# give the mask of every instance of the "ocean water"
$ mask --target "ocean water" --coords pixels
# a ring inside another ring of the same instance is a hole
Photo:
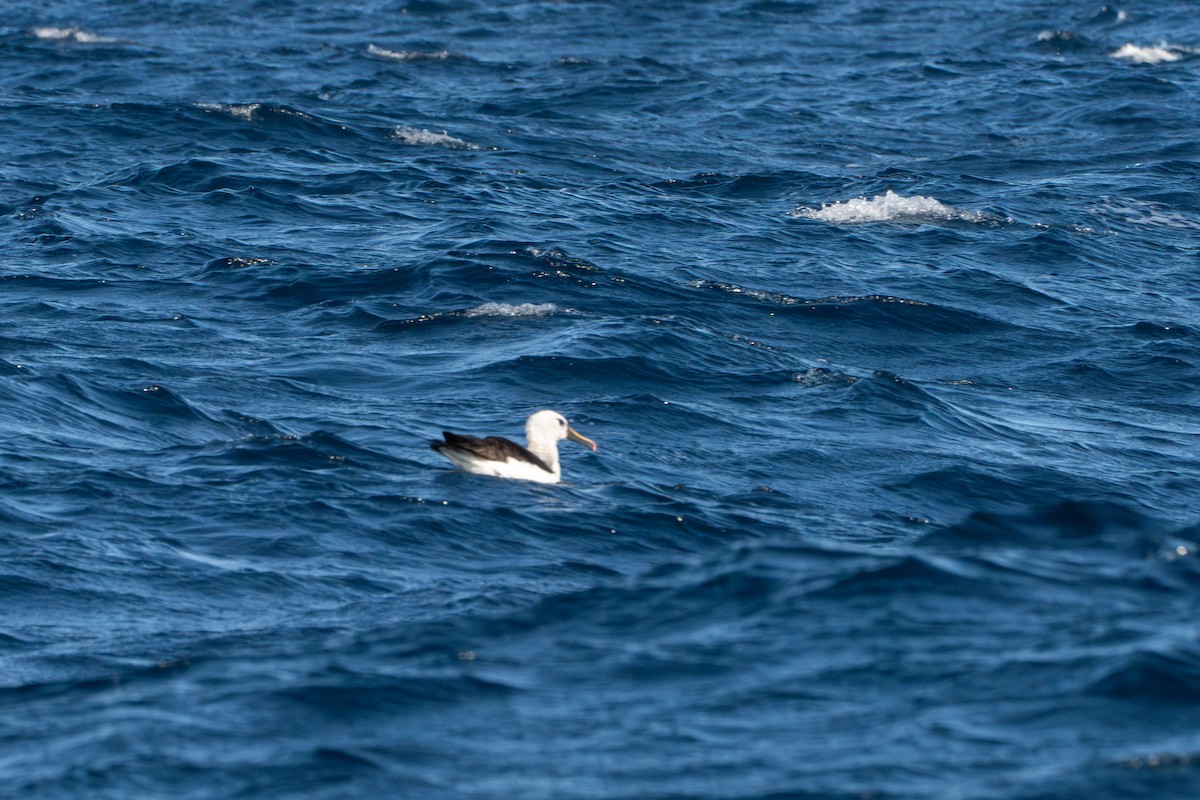
[[[900,0],[671,0],[667,2],[14,0],[0,26],[0,790],[11,798],[806,798],[810,799],[1200,798],[1200,16],[1194,3]],[[456,473],[427,443],[443,430],[520,437],[525,416],[542,407],[562,411],[599,452],[563,443],[564,483],[540,485]]]

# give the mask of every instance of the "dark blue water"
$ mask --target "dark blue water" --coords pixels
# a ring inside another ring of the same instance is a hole
[[[1151,0],[1121,7],[1028,0],[983,4],[927,0],[636,2],[18,0],[0,24],[0,796],[26,798],[1107,798],[1200,797],[1200,17],[1192,3]],[[525,415],[544,406],[562,411],[600,452],[563,445],[565,483],[546,486],[460,474],[426,444],[442,430],[519,437]]]

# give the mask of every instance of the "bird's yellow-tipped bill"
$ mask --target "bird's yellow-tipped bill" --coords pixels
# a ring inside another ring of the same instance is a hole
[[[597,446],[595,442],[588,438],[580,434],[572,428],[568,427],[567,432],[567,438],[588,448],[593,451],[597,451]]]

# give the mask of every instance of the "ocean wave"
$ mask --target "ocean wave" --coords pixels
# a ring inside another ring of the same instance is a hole
[[[417,146],[436,146],[452,149],[479,150],[480,146],[448,134],[447,132],[437,133],[429,130],[403,126],[398,126],[393,130],[392,137],[405,144]]]
[[[287,116],[305,119],[313,119],[310,115],[296,109],[274,104],[256,102],[243,104],[205,103],[196,103],[196,107],[205,111],[212,111],[224,113],[237,119],[248,121],[257,121],[268,116]]]
[[[1198,526],[1172,530],[1170,526],[1131,507],[1104,500],[1052,500],[1053,492],[1029,491],[1035,474],[1009,475],[1004,477],[975,474],[976,492],[980,499],[1000,500],[1009,506],[1034,500],[1033,494],[1041,494],[1040,501],[1019,512],[975,512],[963,521],[928,533],[918,545],[945,554],[968,554],[975,558],[1066,583],[1095,581],[1095,571],[1080,571],[1080,565],[1087,561],[1115,580],[1134,579],[1141,585],[1161,591],[1190,592],[1200,570],[1197,558],[1200,548],[1197,542]],[[1082,498],[1089,488],[1078,480],[1076,488],[1064,490]],[[941,480],[954,481],[959,476],[945,475]],[[1024,554],[1014,561],[1013,552]]]
[[[795,373],[794,378],[795,382],[807,388],[813,388],[829,384],[852,385],[858,382],[861,378],[838,371],[823,367],[814,367]]]
[[[688,284],[694,288],[722,291],[751,302],[777,307],[790,313],[806,315],[819,318],[886,325],[889,328],[896,326],[939,333],[976,333],[982,330],[1009,327],[1010,323],[988,317],[976,311],[891,295],[858,295],[815,298],[802,298],[782,293],[745,287],[734,284],[698,279]]]
[[[465,55],[448,50],[430,51],[413,50],[409,51],[397,51],[379,47],[371,43],[366,50],[369,55],[389,60],[402,62],[421,61],[433,61],[457,59],[467,59]]]
[[[223,270],[242,269],[265,266],[274,266],[277,262],[271,259],[263,257],[246,257],[234,256],[210,260],[205,266],[204,272]]]
[[[1119,218],[1132,225],[1171,228],[1182,230],[1200,230],[1200,215],[1184,210],[1169,207],[1163,204],[1123,198],[1119,200],[1110,199],[1097,209],[1102,214]]]
[[[236,439],[216,439],[194,448],[186,460],[176,468],[180,474],[195,477],[219,478],[227,467],[249,467],[267,469],[294,469],[321,470],[338,468],[348,461],[366,453],[364,449],[348,442],[333,434],[318,430],[306,435],[289,434],[278,430],[271,423],[227,412],[225,422],[230,425],[241,425],[244,429]]]
[[[402,319],[389,319],[378,323],[377,328],[381,330],[403,329],[418,325],[422,326],[447,324],[459,319],[488,318],[511,319],[535,319],[560,314],[578,314],[575,309],[561,307],[552,303],[527,303],[513,304],[497,302],[488,302],[474,307],[456,311],[421,314],[417,317]]]
[[[814,306],[838,306],[859,303],[872,303],[895,304],[910,306],[928,307],[933,304],[918,300],[888,295],[837,296],[820,298],[800,298],[787,294],[741,286],[734,284],[699,279],[688,283],[694,288],[715,290],[749,298],[767,304],[789,306],[793,305]]]
[[[1013,423],[995,415],[954,402],[943,395],[956,396],[947,391],[924,386],[890,372],[878,371],[873,374],[853,383],[854,401],[857,407],[872,414],[883,424],[896,424],[906,428],[918,425],[959,440],[969,436],[981,446],[985,443],[989,446],[1003,441],[1005,447],[1014,444],[1032,445],[1037,441]]]
[[[1040,42],[1057,42],[1061,43],[1074,42],[1078,41],[1082,39],[1080,35],[1072,31],[1055,30],[1047,29],[1039,32],[1036,39]]]
[[[429,675],[411,674],[395,678],[380,676],[343,673],[330,676],[315,676],[309,681],[297,682],[278,692],[277,699],[288,701],[315,713],[333,718],[343,718],[350,709],[359,714],[389,717],[401,710],[410,710],[433,704],[448,704],[508,695],[519,691],[519,687],[507,684],[497,679],[487,679],[464,672],[460,674]]]
[[[1160,700],[1168,702],[1193,701],[1200,699],[1200,652],[1191,641],[1175,645],[1145,649],[1119,659],[1091,682],[1091,693],[1118,698],[1136,698],[1144,700]]]
[[[77,27],[62,27],[44,26],[32,29],[32,34],[40,40],[61,41],[72,41],[84,44],[111,44],[120,43],[121,39],[103,36],[89,32]]]
[[[722,291],[772,305],[797,305],[806,304],[814,302],[783,293],[745,287],[734,284],[700,279],[696,279],[688,284],[694,288]]]
[[[1101,6],[1099,14],[1092,20],[1095,22],[1106,21],[1110,21],[1118,24],[1127,22],[1129,19],[1129,14],[1126,10],[1115,9],[1109,5]]]
[[[1143,46],[1127,43],[1111,53],[1111,57],[1137,64],[1156,64],[1177,61],[1193,52],[1190,48],[1184,48],[1161,42],[1157,45],[1149,46]]]
[[[823,205],[819,208],[805,207],[799,208],[788,215],[798,218],[818,220],[838,224],[849,224],[879,222],[902,222],[961,221],[980,223],[999,222],[1001,218],[979,212],[956,209],[928,196],[902,196],[888,189],[883,195],[877,195],[870,199],[863,197]]]
[[[1200,752],[1172,752],[1168,751],[1145,755],[1134,756],[1118,761],[1118,765],[1129,769],[1136,770],[1175,769],[1200,765]]]
[[[1039,32],[1037,36],[1037,42],[1040,47],[1060,54],[1066,51],[1082,51],[1090,48],[1091,42],[1084,36],[1074,31],[1047,29]]]
[[[943,556],[930,557],[922,554],[911,553],[906,555],[878,558],[852,565],[851,569],[811,593],[813,597],[822,595],[848,598],[928,591],[935,587],[937,592],[952,595],[970,595],[979,592],[979,567],[965,561]]]
[[[462,312],[463,317],[501,317],[518,318],[541,317],[554,314],[563,309],[551,303],[536,304],[532,303],[511,304],[503,303],[489,302]]]

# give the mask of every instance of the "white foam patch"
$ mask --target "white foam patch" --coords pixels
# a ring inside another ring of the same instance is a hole
[[[550,315],[561,311],[559,307],[551,303],[535,304],[531,303],[515,304],[489,302],[463,312],[464,317],[501,317],[518,318],[541,317]]]
[[[241,120],[252,121],[255,115],[262,107],[261,103],[256,103],[237,105],[210,103],[198,103],[197,107],[205,110],[222,112]]]
[[[801,208],[789,213],[794,217],[812,219],[839,224],[867,223],[871,222],[936,221],[960,220],[974,222],[991,221],[993,217],[977,212],[959,210],[946,205],[932,197],[920,196],[901,196],[889,189],[884,195],[878,195],[870,199],[863,197],[825,205],[820,208]]]
[[[438,133],[424,129],[401,126],[397,126],[392,133],[394,138],[408,145],[415,145],[438,146],[453,149],[479,150],[479,146],[450,135],[446,132]]]
[[[1190,50],[1161,43],[1158,45],[1145,47],[1127,43],[1111,54],[1112,57],[1139,64],[1156,64],[1180,60]]]
[[[86,44],[119,43],[119,39],[97,35],[76,27],[70,27],[64,28],[48,26],[33,28],[32,33],[36,38],[44,40],[73,41]]]
[[[403,62],[427,60],[445,60],[464,57],[460,54],[446,50],[434,51],[397,51],[379,47],[371,43],[366,50],[368,54],[377,57],[395,61]]]

